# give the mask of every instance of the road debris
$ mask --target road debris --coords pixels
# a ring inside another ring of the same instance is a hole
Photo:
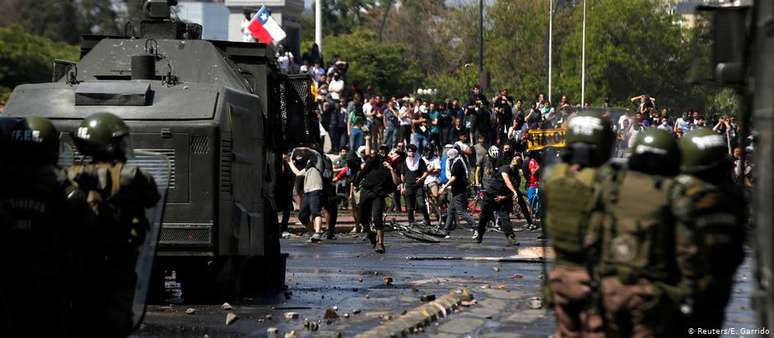
[[[234,322],[237,318],[237,315],[233,312],[228,312],[226,316],[226,320],[225,324],[228,325],[229,325]]]
[[[386,276],[385,275],[384,280],[385,285],[392,285],[393,282],[393,278],[390,276]]]
[[[279,329],[275,327],[271,327],[267,329],[267,335],[271,337],[272,337],[276,336],[279,332]]]
[[[233,309],[231,305],[227,302],[226,302],[222,304],[221,309],[224,310],[231,310]]]
[[[407,256],[406,260],[427,261],[437,260],[446,261],[481,261],[488,262],[511,263],[543,263],[545,260],[540,256],[536,256],[533,254],[528,255],[518,255],[497,257],[495,256]]]
[[[420,298],[421,301],[424,302],[428,302],[436,300],[436,296],[433,294],[428,294],[426,295],[422,295]]]
[[[195,313],[196,311],[196,309],[192,308],[187,308],[185,312],[185,313],[190,315]]]
[[[331,308],[326,309],[326,310],[323,318],[326,320],[334,320],[339,318],[339,316],[336,311],[332,308]]]
[[[284,338],[297,338],[298,336],[296,332],[297,331],[292,330],[288,332],[284,335]]]
[[[299,313],[297,312],[287,312],[284,314],[284,318],[287,320],[293,320],[299,318]]]
[[[542,299],[541,301],[540,297],[533,297],[529,299],[529,307],[532,309],[541,309],[543,306]]]

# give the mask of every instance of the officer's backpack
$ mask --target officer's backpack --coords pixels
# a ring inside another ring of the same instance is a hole
[[[550,168],[548,176],[544,182],[544,195],[548,204],[545,218],[547,234],[554,245],[558,260],[566,260],[580,264],[585,258],[583,243],[586,232],[585,223],[588,218],[591,203],[594,193],[594,181],[596,170],[591,168],[584,169],[577,173],[572,172],[567,164],[559,163]]]

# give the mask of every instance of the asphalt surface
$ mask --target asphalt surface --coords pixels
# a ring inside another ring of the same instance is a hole
[[[450,239],[442,239],[440,243],[423,243],[403,237],[399,232],[388,232],[386,238],[387,253],[383,254],[374,253],[369,243],[357,235],[339,234],[336,239],[315,244],[307,243],[305,237],[295,236],[282,240],[282,251],[290,254],[287,264],[287,292],[269,298],[251,299],[242,304],[231,304],[238,319],[226,326],[227,311],[222,309],[220,304],[198,305],[150,306],[144,322],[134,337],[281,337],[292,330],[300,337],[352,337],[388,321],[399,320],[400,314],[424,304],[421,296],[430,295],[440,297],[461,288],[469,288],[477,303],[457,310],[425,327],[417,336],[448,337],[480,336],[485,337],[547,337],[552,334],[554,323],[553,313],[539,308],[544,266],[540,263],[511,263],[459,260],[408,260],[407,256],[438,257],[503,257],[532,252],[530,248],[540,247],[539,232],[517,232],[519,246],[508,247],[502,233],[487,233],[483,243],[475,244],[468,230],[457,229]],[[755,328],[749,298],[751,290],[750,262],[748,258],[738,274],[732,303],[728,308],[726,327]],[[339,318],[334,320],[323,319],[327,308],[335,308]],[[314,331],[304,328],[305,319],[314,322],[320,321],[319,330]],[[298,312],[298,318],[287,320],[283,316],[288,312]],[[268,334],[269,328],[277,328],[278,335]],[[392,284],[385,283],[386,277],[391,277]],[[185,314],[190,307],[195,313]]]

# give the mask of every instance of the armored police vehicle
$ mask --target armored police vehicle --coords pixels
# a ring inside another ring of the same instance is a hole
[[[139,15],[127,24],[125,36],[82,36],[80,62],[56,61],[52,83],[20,85],[14,90],[5,109],[5,115],[22,117],[34,115],[49,118],[63,131],[73,133],[84,117],[97,112],[110,112],[123,118],[131,129],[131,147],[163,154],[172,162],[169,189],[159,240],[153,279],[161,285],[162,275],[173,270],[184,291],[201,287],[231,295],[243,295],[284,287],[285,255],[280,253],[275,201],[288,193],[274,183],[281,163],[281,153],[295,145],[319,142],[310,128],[318,124],[312,120],[308,78],[287,76],[278,72],[272,48],[263,44],[200,40],[201,26],[170,19],[170,6],[177,3],[173,0],[146,0],[138,3],[141,9]],[[161,164],[139,158],[137,163],[150,172],[161,169]],[[64,163],[78,161],[82,156],[75,151]],[[185,301],[193,301],[193,291]]]

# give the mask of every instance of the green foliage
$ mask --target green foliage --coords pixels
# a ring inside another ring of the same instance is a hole
[[[739,97],[732,89],[724,88],[716,94],[709,98],[708,111],[710,114],[721,115],[738,116],[739,112]]]
[[[414,90],[423,78],[422,74],[415,61],[404,57],[405,50],[401,45],[392,43],[378,43],[375,32],[363,29],[359,29],[350,34],[343,34],[335,36],[327,36],[324,41],[324,56],[326,60],[334,60],[333,55],[337,54],[349,63],[349,69],[347,75],[347,87],[356,82],[363,86],[371,84],[380,92],[385,95],[403,95]]]
[[[17,85],[25,83],[51,81],[52,61],[56,59],[79,60],[79,48],[65,43],[58,43],[42,37],[30,34],[17,26],[0,28],[0,94],[4,92],[8,93]]]
[[[586,100],[600,106],[607,97],[613,104],[630,106],[629,97],[646,93],[657,98],[659,106],[669,106],[674,113],[696,108],[702,112],[708,109],[729,110],[727,95],[705,81],[710,75],[708,29],[707,23],[699,19],[694,28],[680,28],[678,16],[670,14],[661,0],[587,0],[586,55]],[[396,73],[393,77],[412,76],[407,82],[416,84],[402,89],[406,92],[419,88],[437,88],[440,95],[465,97],[471,84],[478,82],[479,53],[478,1],[463,1],[447,7],[444,0],[423,0],[401,1],[399,6],[389,1],[337,1],[326,2],[325,14],[326,41],[339,39],[336,34],[347,34],[347,39],[367,33],[372,38],[381,32],[387,45],[402,49],[402,62],[416,66],[415,71]],[[547,91],[549,1],[494,0],[485,2],[485,69],[491,75],[490,88],[484,93],[492,96],[498,88],[508,88],[512,95],[532,101],[536,95]],[[553,101],[557,102],[561,95],[567,95],[574,104],[580,103],[581,71],[582,1],[560,1],[553,20]],[[338,45],[327,43],[323,45],[326,55],[352,53],[339,49]],[[358,79],[370,78],[352,64],[349,72],[359,72]],[[380,82],[360,81],[364,83],[384,87]],[[373,51],[378,46],[374,45],[367,48]]]
[[[678,96],[686,85],[684,75],[689,64],[684,56],[684,37],[678,25],[673,24],[678,18],[661,10],[657,10],[657,2],[650,0],[598,0],[589,2],[587,9],[586,48],[586,99],[600,105],[605,97],[609,97],[612,103],[627,104],[629,97],[645,93],[660,99],[659,104],[673,105],[683,98]],[[562,66],[556,91],[571,97],[579,98],[581,83],[581,50],[582,29],[580,24],[561,47],[561,56]],[[574,17],[579,23],[582,19],[582,7],[578,6],[575,10]]]
[[[36,35],[40,35],[55,41],[65,42],[71,44],[78,43],[82,34],[117,34],[123,32],[123,24],[126,19],[117,6],[119,2],[129,2],[136,3],[136,0],[2,0],[7,2],[0,8],[7,13],[0,14],[0,24],[9,25],[19,25],[26,31]]]

